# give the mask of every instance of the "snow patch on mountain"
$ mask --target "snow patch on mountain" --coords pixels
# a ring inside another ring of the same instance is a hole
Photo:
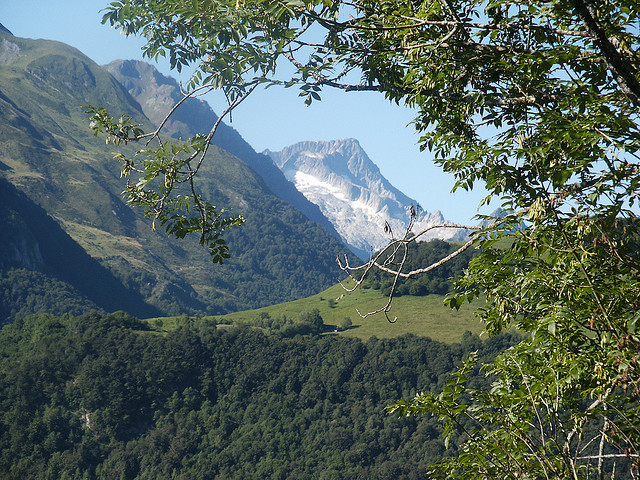
[[[325,142],[301,142],[286,148],[279,152],[265,151],[284,174],[308,200],[318,205],[321,211],[332,223],[345,243],[362,258],[368,258],[372,250],[381,249],[392,238],[385,231],[385,224],[389,225],[396,236],[403,235],[409,222],[409,208],[419,205],[388,182],[355,139],[347,139]],[[440,211],[428,212],[418,207],[418,216],[413,231],[417,233],[431,225],[447,223]],[[469,231],[450,228],[438,228],[420,237],[424,240],[436,238],[447,240],[459,240],[465,238]]]

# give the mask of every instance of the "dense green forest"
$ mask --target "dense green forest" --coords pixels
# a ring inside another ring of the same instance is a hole
[[[453,290],[451,279],[459,277],[468,266],[472,258],[478,254],[477,249],[469,248],[459,255],[433,270],[415,278],[399,279],[394,296],[411,295],[421,296],[433,294],[444,295]],[[408,257],[401,272],[407,272],[436,263],[457,250],[462,244],[435,239],[427,242],[413,243],[408,246]],[[394,279],[393,275],[378,269],[372,269],[368,273],[363,284],[364,288],[373,288],[380,291],[385,295],[389,295]],[[390,255],[392,250],[388,248]]]
[[[367,341],[314,334],[285,337],[249,327],[226,327],[184,316],[178,330],[162,335],[148,324],[123,313],[105,315],[93,313],[77,317],[44,315],[27,317],[4,327],[0,333],[0,478],[85,479],[136,479],[169,478],[202,479],[291,478],[302,479],[425,479],[427,465],[445,452],[437,419],[429,417],[397,417],[383,412],[391,401],[442,385],[448,373],[471,350],[480,349],[483,356],[493,356],[513,339],[504,336],[483,342],[467,333],[460,344],[447,345],[416,336]],[[317,320],[312,312],[307,319],[311,325]]]
[[[76,315],[93,310],[100,310],[97,305],[84,297],[72,286],[67,283],[45,275],[39,272],[26,269],[9,269],[0,271],[0,324],[9,323],[12,319],[26,316],[35,312],[48,312],[59,315],[67,313]]]

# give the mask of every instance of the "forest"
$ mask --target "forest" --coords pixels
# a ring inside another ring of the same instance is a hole
[[[483,342],[467,332],[459,344],[448,345],[412,335],[385,340],[375,338],[365,341],[318,334],[312,329],[289,337],[248,326],[217,326],[215,322],[183,316],[179,329],[162,335],[147,323],[121,312],[112,314],[91,313],[80,316],[37,315],[14,321],[0,331],[0,478],[85,479],[133,479],[166,478],[203,479],[289,478],[306,479],[424,479],[428,464],[457,449],[453,441],[446,450],[441,439],[442,428],[435,417],[400,417],[385,413],[385,407],[397,399],[445,386],[449,374],[470,351],[478,350],[483,358],[492,358],[515,340],[508,334]],[[481,384],[487,380],[477,375],[474,382]],[[310,324],[318,319],[308,314]]]

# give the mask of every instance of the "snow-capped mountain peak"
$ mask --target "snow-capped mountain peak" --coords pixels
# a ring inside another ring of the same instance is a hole
[[[409,209],[417,203],[393,186],[384,176],[355,139],[329,141],[304,141],[285,148],[279,152],[265,151],[285,175],[308,200],[318,205],[323,213],[333,224],[345,243],[362,258],[368,258],[371,251],[381,248],[389,241],[390,235],[384,231],[387,223],[396,235],[402,235],[409,221]],[[414,231],[418,231],[429,225],[446,223],[439,210],[430,213],[418,207],[418,215]],[[436,229],[424,238],[459,239],[469,233],[453,229]]]

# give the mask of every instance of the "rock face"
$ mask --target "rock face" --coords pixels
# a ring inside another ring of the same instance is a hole
[[[346,139],[326,142],[305,141],[288,147],[279,152],[266,151],[287,177],[307,199],[319,206],[324,215],[331,221],[345,243],[362,258],[368,258],[371,251],[383,247],[391,237],[385,230],[385,223],[390,226],[395,236],[402,236],[409,222],[409,208],[418,204],[393,186],[384,176],[355,139]],[[428,212],[418,208],[418,217],[413,231],[417,232],[430,225],[446,223],[440,211]],[[460,240],[469,233],[463,230],[442,228],[429,232],[420,238],[429,239]]]
[[[21,55],[20,48],[16,43],[12,42],[6,38],[2,38],[0,45],[0,63],[9,65],[15,62]],[[0,31],[2,31],[2,26],[0,23]]]

